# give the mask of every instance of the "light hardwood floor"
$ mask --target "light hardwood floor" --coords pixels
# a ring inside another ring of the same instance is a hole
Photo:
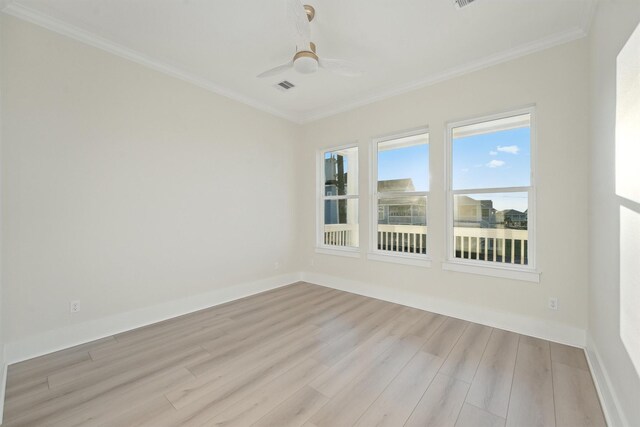
[[[457,427],[508,426],[605,426],[605,422],[583,351],[575,348],[369,298],[304,283],[299,283],[9,366],[4,418],[7,426],[45,425],[50,426],[298,426],[453,426]]]

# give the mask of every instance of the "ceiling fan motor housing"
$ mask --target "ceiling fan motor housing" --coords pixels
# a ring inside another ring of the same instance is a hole
[[[316,72],[318,69],[318,59],[317,55],[313,52],[309,51],[301,51],[296,53],[293,60],[294,64],[294,68],[299,72],[303,74],[310,74]]]

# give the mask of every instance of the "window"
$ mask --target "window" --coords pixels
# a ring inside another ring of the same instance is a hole
[[[619,229],[610,231],[619,237],[620,311],[620,337],[630,359],[638,372],[640,372],[640,297],[640,241],[640,172],[638,165],[640,153],[640,84],[640,30],[640,25],[638,25],[617,56],[616,107],[615,157],[616,161],[615,176],[616,201],[619,206]]]
[[[532,134],[533,108],[482,119],[450,124],[447,129],[449,162],[448,191],[448,254],[450,262],[517,269],[532,269],[534,252],[534,193],[532,167]]]
[[[321,186],[320,190],[321,198],[319,205],[319,217],[318,246],[327,248],[349,250],[359,247],[358,194],[358,148],[353,146],[321,152],[319,170]]]
[[[427,202],[429,187],[429,143],[426,128],[373,141],[372,160],[372,193],[373,197],[372,218],[377,218],[377,223],[372,224],[372,254],[420,258],[424,259],[427,252]]]

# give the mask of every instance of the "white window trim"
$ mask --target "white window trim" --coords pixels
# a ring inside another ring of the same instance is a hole
[[[450,261],[442,263],[442,269],[446,271],[450,271],[474,274],[533,282],[538,284],[540,280],[540,273],[534,270],[529,271],[525,269],[509,267],[504,267],[493,265],[484,265],[485,261],[465,260],[468,262],[452,262]]]
[[[370,144],[369,169],[370,173],[369,184],[369,189],[370,207],[369,211],[371,219],[369,230],[369,250],[367,254],[367,260],[387,262],[424,267],[431,267],[431,240],[427,236],[426,247],[426,254],[395,253],[388,251],[378,250],[377,245],[378,205],[378,161],[378,144],[386,141],[425,134],[429,135],[429,128],[425,126],[420,127],[373,138]],[[427,196],[427,222],[429,221],[430,216],[431,204],[428,200],[430,191],[417,191],[413,192],[399,192],[398,196]],[[428,164],[429,178],[429,185],[431,185],[431,168]],[[429,154],[429,160],[431,163],[431,151]],[[429,151],[431,142],[429,137]]]
[[[320,254],[342,256],[354,258],[361,258],[361,247],[342,247],[324,244],[324,200],[353,199],[359,200],[361,192],[358,184],[358,195],[334,196],[329,196],[325,197],[324,192],[325,175],[324,160],[324,154],[327,152],[338,151],[353,148],[358,148],[358,175],[360,172],[360,148],[358,142],[351,143],[338,146],[334,146],[318,149],[316,152],[316,245],[315,252]],[[361,220],[361,213],[358,207],[358,228],[360,228]],[[359,176],[355,178],[359,184]]]
[[[537,269],[536,258],[537,251],[536,202],[536,178],[537,142],[537,133],[535,105],[531,105],[526,107],[447,123],[445,131],[445,160],[444,164],[445,176],[445,188],[446,200],[445,207],[446,229],[445,233],[446,249],[446,259],[442,264],[443,270],[455,271],[535,282],[539,282],[540,273]],[[509,187],[455,190],[452,189],[452,132],[454,128],[483,122],[507,118],[530,113],[530,154],[531,166],[530,187]],[[516,265],[466,259],[455,258],[454,254],[453,233],[453,194],[501,193],[499,192],[528,192],[528,265]]]

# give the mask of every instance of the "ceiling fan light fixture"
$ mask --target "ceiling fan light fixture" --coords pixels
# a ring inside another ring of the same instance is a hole
[[[309,51],[302,51],[295,54],[293,65],[295,70],[300,73],[305,74],[311,74],[317,72],[319,67],[317,54]]]

